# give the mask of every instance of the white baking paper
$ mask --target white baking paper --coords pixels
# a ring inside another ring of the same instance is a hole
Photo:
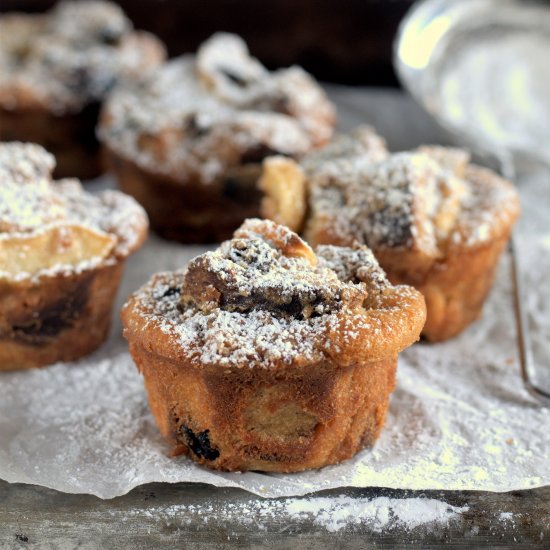
[[[121,336],[117,313],[109,342],[92,356],[73,364],[60,364],[44,369],[0,374],[0,477],[10,482],[32,483],[71,493],[90,493],[106,499],[123,494],[135,487],[150,482],[201,482],[219,486],[238,487],[266,497],[300,495],[319,490],[347,486],[376,486],[406,489],[486,490],[501,491],[532,488],[550,484],[550,408],[544,408],[523,389],[519,374],[507,257],[502,258],[498,280],[486,306],[483,318],[454,340],[438,345],[417,344],[400,356],[397,388],[392,397],[387,425],[373,450],[364,450],[347,463],[301,474],[279,475],[256,473],[217,473],[196,465],[185,457],[169,458],[169,449],[160,436],[149,411],[141,377],[134,366]],[[550,228],[548,222],[550,202],[550,177],[532,177],[521,184],[524,218],[520,225],[519,246],[535,355],[540,364],[541,384],[549,382],[550,350]],[[128,263],[117,307],[155,271],[179,268],[205,248],[183,246],[151,237],[143,249]]]

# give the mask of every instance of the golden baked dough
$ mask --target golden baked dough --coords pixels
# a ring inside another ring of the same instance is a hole
[[[161,432],[176,450],[211,468],[226,470],[255,470],[289,472],[324,466],[345,460],[376,440],[385,420],[389,396],[394,386],[398,353],[418,339],[425,317],[424,297],[411,287],[390,285],[369,249],[361,245],[348,248],[321,245],[315,252],[291,230],[269,221],[247,220],[230,241],[192,260],[185,270],[159,274],[129,299],[122,311],[123,328],[133,357],[145,381],[151,408]]]
[[[116,237],[78,225],[65,225],[63,226],[54,226],[40,232],[35,232],[30,235],[17,235],[6,238],[0,237],[0,273],[4,276],[15,276],[21,273],[28,273],[32,275],[43,270],[51,269],[59,265],[66,265],[73,266],[92,259],[103,260],[108,257],[115,245]]]
[[[262,175],[258,182],[258,188],[266,194],[261,203],[260,209],[263,216],[285,226],[294,231],[300,232],[307,206],[306,183],[304,172],[297,163],[286,157],[276,156],[264,160]]]

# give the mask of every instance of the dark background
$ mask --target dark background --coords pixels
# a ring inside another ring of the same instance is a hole
[[[270,68],[299,64],[319,79],[331,82],[362,85],[398,85],[391,63],[392,42],[400,20],[413,2],[409,0],[120,0],[119,3],[138,28],[148,30],[159,36],[167,45],[171,56],[195,51],[198,45],[216,31],[228,31],[237,33],[245,39],[254,55]],[[0,11],[43,11],[55,4],[55,0],[0,0]]]

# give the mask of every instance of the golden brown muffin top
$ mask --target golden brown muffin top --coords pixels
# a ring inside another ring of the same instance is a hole
[[[270,72],[249,54],[245,43],[237,35],[218,33],[205,42],[194,56],[184,56],[170,61],[141,85],[117,89],[107,103],[99,135],[111,149],[146,169],[166,174],[178,179],[194,178],[205,184],[216,183],[230,168],[261,161],[266,155],[278,153],[298,157],[329,140],[334,127],[335,111],[320,87],[302,68],[296,67]]]
[[[148,34],[135,32],[130,21],[116,4],[99,0],[88,0],[75,2],[61,2],[44,15],[5,14],[0,17],[0,104],[5,110],[44,107],[58,114],[77,111],[90,102],[100,101],[119,79],[141,77],[143,73],[151,70],[164,59],[164,48],[157,39]]]
[[[512,185],[492,172],[470,164],[469,154],[462,150],[444,147],[426,146],[413,151],[390,154],[380,149],[372,138],[370,145],[363,145],[357,133],[344,139],[350,144],[345,149],[336,144],[327,146],[326,150],[306,158],[303,164],[306,170],[309,192],[310,217],[306,232],[313,242],[365,243],[376,251],[387,249],[416,250],[431,258],[442,256],[449,247],[480,245],[511,225],[518,214],[519,206],[517,194]]]
[[[47,274],[52,275],[77,269],[81,270],[93,267],[104,261],[125,257],[138,247],[144,239],[147,227],[147,218],[142,208],[131,198],[117,191],[105,191],[96,195],[85,192],[78,180],[71,179],[52,181],[51,173],[55,165],[55,158],[38,145],[14,142],[0,144],[0,278],[23,279]]]
[[[424,321],[425,311],[424,301],[418,292],[407,286],[391,286],[369,249],[363,246],[348,248],[321,246],[315,252],[293,232],[270,221],[247,220],[230,241],[226,241],[218,249],[195,258],[185,270],[157,275],[130,299],[122,313],[127,336],[139,334],[139,341],[170,357],[190,359],[196,366],[217,365],[240,368],[245,366],[272,367],[288,365],[301,366],[330,357],[340,364],[391,357],[417,339]]]

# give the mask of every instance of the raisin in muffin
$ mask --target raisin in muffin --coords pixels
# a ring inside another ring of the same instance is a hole
[[[58,178],[69,176],[88,178],[98,175],[101,171],[98,141],[95,134],[100,104],[116,82],[125,79],[136,79],[156,67],[165,57],[163,45],[155,38],[147,33],[134,31],[130,22],[116,4],[100,1],[82,1],[78,2],[62,2],[45,14],[36,15],[13,13],[0,15],[0,141],[27,141],[41,144],[55,155],[57,162],[55,174]]]
[[[308,190],[307,215],[304,210],[305,236],[313,245],[328,244],[347,246],[357,242],[365,244],[371,248],[393,284],[410,284],[422,292],[426,300],[428,315],[423,334],[429,341],[441,341],[457,335],[480,315],[484,301],[492,285],[498,260],[509,238],[513,225],[519,214],[519,199],[513,185],[487,169],[471,164],[468,153],[459,149],[431,146],[408,152],[389,154],[381,139],[377,139],[370,129],[359,129],[354,135],[342,137],[327,148],[304,159],[301,169]]]
[[[298,158],[330,140],[335,120],[334,110],[319,85],[298,66],[269,73],[256,59],[250,56],[244,42],[235,35],[216,34],[201,46],[195,56],[186,56],[170,61],[144,83],[117,89],[104,108],[99,135],[105,145],[108,158],[122,190],[134,196],[147,210],[153,227],[164,237],[189,243],[216,242],[229,237],[245,218],[258,215],[261,198],[271,193],[272,185],[262,189],[257,183],[263,157],[275,154]]]
[[[17,143],[0,144],[0,371],[36,367],[60,361],[74,360],[95,350],[106,338],[110,324],[112,307],[126,257],[138,248],[146,237],[147,223],[145,212],[133,199],[115,191],[106,191],[96,196],[86,193],[77,180],[51,181],[51,173],[55,162],[53,156],[37,145]]]
[[[349,248],[321,245],[315,252],[291,230],[269,221],[249,220],[215,251],[198,256],[184,270],[157,275],[129,299],[122,312],[124,332],[134,359],[145,380],[151,408],[161,432],[176,450],[209,467],[222,470],[254,470],[288,472],[320,467],[350,458],[361,449],[374,443],[385,421],[389,396],[394,387],[398,353],[417,340],[425,320],[425,304],[421,294],[409,286],[391,286],[368,248],[359,245]]]

